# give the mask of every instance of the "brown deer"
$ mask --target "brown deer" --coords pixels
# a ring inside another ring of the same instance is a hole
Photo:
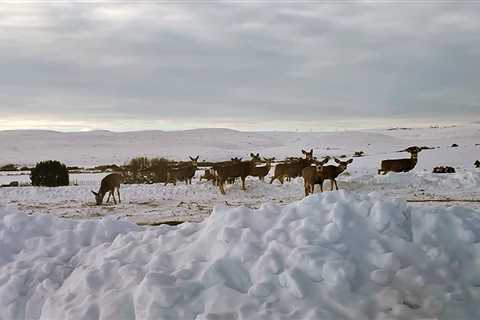
[[[204,176],[203,174],[200,178],[200,182],[201,181],[204,179],[208,181],[212,181],[213,185],[216,185],[217,176],[214,170],[212,169],[206,169],[204,172]]]
[[[264,181],[265,176],[267,176],[271,168],[271,164],[275,159],[275,157],[271,158],[263,158],[265,165],[261,166],[257,166],[253,167],[250,175],[256,177],[258,177],[260,181]]]
[[[416,146],[413,146],[401,151],[405,151],[411,153],[411,158],[397,159],[383,160],[381,163],[381,169],[378,170],[378,174],[385,174],[389,172],[407,172],[411,170],[416,166],[417,162],[417,154],[423,149]]]
[[[305,167],[302,171],[302,176],[304,180],[304,184],[305,196],[307,196],[312,193],[314,192],[314,188],[315,184],[319,184],[321,180],[322,182],[320,175],[320,170],[321,172],[323,166],[330,160],[330,159],[329,155],[322,160],[320,161],[315,161],[315,165],[311,165],[307,167]],[[322,190],[323,192],[323,187]]]
[[[294,178],[300,176],[303,169],[309,166],[313,163],[313,148],[308,152],[302,149],[302,153],[305,155],[305,159],[295,159],[288,162],[277,164],[275,167],[274,174],[269,183],[272,184],[275,179],[279,180],[282,185],[285,177],[290,178]]]
[[[176,167],[171,167],[167,169],[167,178],[165,184],[166,185],[171,181],[175,186],[177,181],[183,181],[187,184],[191,184],[192,179],[195,174],[199,157],[193,158],[189,156],[190,162],[182,162],[178,163]]]
[[[251,171],[258,161],[260,161],[258,155],[252,156],[252,160],[248,161],[241,161],[241,158],[232,158],[232,163],[221,166],[216,166],[217,178],[217,182],[221,193],[225,194],[224,186],[225,182],[229,179],[240,177],[242,181],[242,185],[241,189],[246,191],[245,182],[247,176],[251,175]]]
[[[100,206],[103,202],[104,197],[107,192],[109,192],[109,195],[107,199],[108,204],[111,195],[115,204],[117,204],[114,193],[116,189],[117,192],[119,203],[121,203],[120,193],[119,188],[120,190],[120,185],[122,181],[122,175],[115,173],[113,173],[108,175],[101,180],[101,184],[100,188],[98,192],[91,191],[95,196],[96,204]]]
[[[331,182],[331,190],[333,191],[334,184],[337,191],[338,190],[338,186],[336,180],[337,177],[347,169],[347,166],[353,162],[353,158],[346,161],[342,161],[334,157],[334,161],[339,165],[337,166],[332,165],[324,166],[323,166],[319,172],[319,176],[320,178],[318,182],[319,185],[320,183],[321,190],[323,193],[323,181],[326,180],[330,180]]]

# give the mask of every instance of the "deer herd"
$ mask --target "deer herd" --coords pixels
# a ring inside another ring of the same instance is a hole
[[[324,180],[331,180],[331,190],[338,189],[336,178],[347,169],[348,165],[352,163],[353,159],[343,161],[333,157],[337,165],[325,165],[332,159],[329,155],[318,161],[313,155],[313,148],[309,151],[302,150],[303,158],[291,157],[275,165],[273,175],[270,180],[271,185],[276,179],[283,185],[285,180],[289,181],[293,178],[303,177],[305,197],[313,193],[315,185],[319,185],[322,193]],[[214,163],[209,169],[205,169],[204,174],[200,178],[200,182],[204,179],[211,182],[218,187],[221,193],[225,195],[225,183],[234,183],[237,178],[241,178],[241,189],[246,190],[245,182],[248,176],[257,177],[263,182],[270,171],[275,158],[261,158],[259,153],[250,153],[251,160],[242,160],[242,158],[233,158],[229,161]],[[167,169],[167,180],[165,184],[172,183],[176,185],[177,181],[182,181],[189,185],[196,173],[199,156],[195,157],[189,157],[190,161],[177,163]],[[407,172],[413,169],[417,162],[417,154],[424,149],[414,146],[401,151],[410,153],[411,158],[382,160],[378,174],[385,174],[389,172]],[[105,195],[109,193],[107,203],[111,195],[116,205],[115,192],[116,190],[119,202],[121,202],[119,188],[123,177],[117,173],[112,173],[103,178],[98,192],[93,192],[97,205],[101,205]]]

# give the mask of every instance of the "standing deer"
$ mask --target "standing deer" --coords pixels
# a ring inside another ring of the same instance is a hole
[[[310,152],[303,150],[302,151],[306,158],[278,164],[275,167],[274,174],[269,183],[272,184],[275,179],[279,180],[282,185],[285,177],[290,178],[294,178],[300,176],[303,169],[309,166],[313,163],[313,149],[311,149]]]
[[[251,154],[253,159],[249,161],[241,161],[241,158],[232,158],[231,163],[222,166],[218,166],[215,168],[217,173],[217,182],[221,193],[225,194],[224,186],[225,182],[229,179],[235,179],[236,177],[240,177],[242,181],[242,185],[241,189],[246,191],[245,183],[246,177],[250,175],[252,170],[255,166],[257,161],[261,161],[259,157],[260,156]]]
[[[252,168],[250,176],[258,177],[260,181],[264,181],[265,176],[267,176],[271,168],[271,164],[275,159],[275,157],[271,158],[263,158],[265,165],[261,166],[256,166]],[[259,154],[257,154],[258,159],[259,158]]]
[[[120,191],[119,191],[122,180],[121,174],[113,173],[108,175],[101,180],[101,184],[100,188],[98,192],[91,191],[95,196],[96,204],[100,206],[103,202],[104,197],[107,192],[109,192],[109,195],[107,199],[107,204],[109,201],[111,196],[112,196],[115,204],[117,204],[114,193],[116,188],[119,202],[121,204]]]
[[[199,156],[193,158],[189,156],[190,162],[181,162],[175,167],[167,169],[167,178],[165,184],[166,185],[171,181],[175,186],[177,181],[185,181],[186,184],[191,184],[192,178],[194,177],[197,167],[198,160]]]
[[[417,155],[422,149],[416,146],[408,148],[402,151],[410,152],[412,158],[383,160],[381,163],[381,169],[378,170],[378,174],[385,174],[388,172],[407,172],[411,170],[416,166],[417,162]]]
[[[323,159],[323,160],[315,162],[315,165],[311,165],[306,167],[302,170],[302,176],[304,180],[305,197],[314,192],[314,188],[315,184],[319,184],[323,181],[320,175],[323,166],[329,161],[330,157],[328,156]],[[323,192],[323,188],[321,187],[321,188]]]
[[[336,180],[337,177],[347,169],[347,166],[353,162],[353,158],[346,161],[342,161],[334,157],[334,161],[339,165],[337,166],[332,165],[324,166],[323,166],[319,172],[319,175],[320,179],[318,184],[320,184],[321,190],[323,193],[323,181],[326,180],[330,180],[331,182],[331,191],[333,191],[333,188],[335,184],[336,190],[338,190],[338,186]]]

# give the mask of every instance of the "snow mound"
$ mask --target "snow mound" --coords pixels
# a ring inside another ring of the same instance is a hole
[[[378,194],[358,195],[340,191],[314,195],[286,206],[266,204],[257,210],[245,208],[218,208],[202,223],[188,223],[174,227],[141,228],[124,220],[107,219],[86,221],[64,220],[45,215],[26,216],[9,207],[0,207],[0,319],[306,319],[480,319],[480,217],[477,211],[459,207],[445,208],[428,207],[414,208],[399,200],[383,200]]]

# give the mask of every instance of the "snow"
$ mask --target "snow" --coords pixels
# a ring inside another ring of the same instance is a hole
[[[412,207],[402,200],[382,199],[377,192],[369,195],[341,191],[313,195],[284,206],[265,204],[258,209],[242,208],[217,208],[202,223],[187,223],[179,226],[141,227],[125,220],[106,217],[98,220],[64,220],[45,214],[26,215],[9,206],[0,207],[0,319],[7,319],[154,319],[478,319],[480,315],[480,217],[477,211],[460,207]]]
[[[0,131],[0,164],[14,163],[22,165],[34,165],[37,161],[53,159],[62,161],[70,166],[92,166],[111,163],[122,164],[133,157],[141,155],[165,157],[184,161],[190,155],[200,155],[200,160],[222,161],[236,156],[245,157],[252,152],[260,152],[262,156],[268,157],[275,156],[278,160],[290,156],[301,156],[300,150],[313,148],[316,156],[345,154],[350,155],[357,151],[364,151],[367,157],[357,158],[359,167],[378,169],[380,160],[387,158],[404,157],[409,154],[395,152],[412,145],[439,147],[433,150],[426,150],[419,154],[419,169],[430,169],[438,165],[449,165],[455,167],[472,167],[474,162],[478,157],[480,146],[475,146],[480,140],[480,125],[473,124],[464,126],[440,128],[413,128],[409,130],[375,130],[324,132],[244,132],[225,129],[203,129],[167,132],[163,131],[118,132],[100,131],[64,133],[52,131],[28,130]],[[450,148],[453,143],[459,144],[459,148]]]
[[[163,156],[179,160],[198,153],[203,160],[223,160],[256,152],[265,157],[301,156],[300,150],[313,148],[315,156],[351,154],[362,149],[367,155],[356,159],[338,179],[339,191],[318,192],[304,199],[302,178],[281,185],[248,177],[246,191],[240,190],[240,184],[227,185],[225,196],[209,182],[199,182],[200,170],[191,185],[121,185],[122,204],[95,206],[90,190],[97,190],[104,174],[74,174],[70,180],[79,185],[55,188],[38,187],[0,188],[0,319],[280,319],[441,319],[480,319],[480,202],[414,203],[405,200],[440,199],[480,199],[480,170],[473,167],[473,162],[480,157],[480,124],[460,127],[320,133],[264,132],[241,132],[223,129],[208,129],[173,132],[160,131],[117,133],[102,131],[79,133],[62,133],[46,131],[0,131],[0,165],[8,163],[31,165],[40,160],[58,159],[72,166],[89,166],[112,163],[121,164],[136,155]],[[412,145],[437,147],[420,153],[417,167],[410,172],[376,175],[381,159],[408,157],[406,153],[396,152]],[[0,184],[29,181],[28,174],[0,172]],[[432,174],[432,168],[438,165],[455,166],[455,174]],[[150,226],[169,220],[189,221],[177,226]],[[327,182],[323,190],[331,190]]]

